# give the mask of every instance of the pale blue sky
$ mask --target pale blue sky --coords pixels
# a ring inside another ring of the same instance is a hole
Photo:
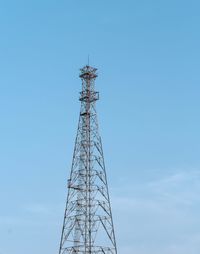
[[[66,1],[40,0],[0,0],[0,7],[0,131],[0,166],[1,170],[0,185],[0,254],[53,254],[57,254],[63,217],[66,194],[66,180],[69,174],[80,106],[78,99],[81,83],[78,77],[79,70],[87,61],[88,53],[90,57],[90,63],[99,69],[99,77],[96,83],[101,99],[97,106],[109,181],[115,226],[119,253],[128,254],[196,254],[200,252],[200,137],[199,133],[200,127],[200,46],[200,1],[170,0],[166,1],[154,0],[95,1],[87,0]]]

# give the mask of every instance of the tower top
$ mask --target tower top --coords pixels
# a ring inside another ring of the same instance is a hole
[[[88,80],[94,79],[98,76],[97,73],[97,68],[92,67],[88,65],[84,66],[84,67],[80,69],[80,73],[79,77],[82,79],[90,79]]]
[[[79,76],[81,78],[82,82],[82,91],[80,92],[80,96],[79,100],[86,103],[91,103],[97,101],[99,98],[99,93],[95,91],[95,80],[97,76],[97,68],[92,67],[88,65],[87,65],[80,69],[81,72]]]

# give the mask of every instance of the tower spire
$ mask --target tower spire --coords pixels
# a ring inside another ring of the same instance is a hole
[[[99,94],[95,89],[95,81],[97,77],[97,69],[92,67],[89,64],[80,69],[80,77],[82,81],[82,90],[80,93],[80,97],[81,107],[73,157],[70,177],[68,181],[68,192],[60,245],[59,254],[117,254],[116,244],[113,223],[108,187],[104,160],[101,139],[99,134],[96,107],[96,102],[99,98]]]

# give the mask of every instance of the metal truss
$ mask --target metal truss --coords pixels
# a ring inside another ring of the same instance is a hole
[[[81,69],[80,77],[82,81],[82,90],[80,94],[81,107],[77,134],[75,144],[70,177],[68,181],[68,192],[60,245],[59,254],[117,254],[116,244],[112,216],[104,160],[101,140],[98,129],[97,115],[95,106],[96,102],[99,98],[99,93],[95,91],[95,80],[97,77],[97,69],[87,65]]]

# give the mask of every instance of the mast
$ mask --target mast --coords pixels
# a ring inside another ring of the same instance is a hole
[[[73,254],[77,253],[86,254],[117,254],[117,252],[114,229],[109,194],[104,159],[101,138],[99,134],[96,107],[96,102],[99,98],[99,93],[95,89],[95,81],[97,77],[97,69],[87,65],[80,70],[80,77],[82,81],[82,90],[80,93],[80,97],[81,107],[77,132],[70,176],[68,183],[68,192],[65,212],[60,245],[59,254]]]

